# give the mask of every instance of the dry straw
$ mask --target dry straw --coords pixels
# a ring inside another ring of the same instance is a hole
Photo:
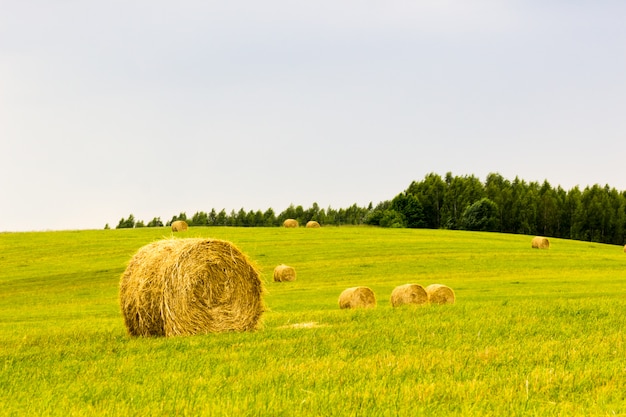
[[[170,336],[229,331],[255,330],[265,309],[262,299],[264,289],[259,273],[244,254],[232,244],[226,241],[197,238],[184,239],[167,239],[154,242],[143,247],[133,256],[121,278],[120,285],[120,304],[128,333],[133,336]]]
[[[454,291],[450,288],[444,285],[440,284],[432,284],[424,288],[428,296],[428,301],[433,304],[454,304],[455,300],[455,296]]]
[[[319,228],[321,227],[319,223],[317,221],[311,220],[306,223],[306,228]]]
[[[346,289],[340,294],[339,301],[339,306],[341,309],[364,308],[372,308],[376,306],[376,300],[374,292],[368,287],[359,286]]]
[[[188,225],[185,221],[181,220],[177,220],[177,221],[172,222],[171,227],[173,232],[185,231],[188,230]]]
[[[397,287],[393,290],[391,296],[390,300],[393,307],[396,307],[409,304],[424,304],[428,303],[428,296],[425,290],[421,285],[417,284],[406,284]]]
[[[532,239],[531,244],[532,248],[543,249],[548,249],[550,245],[549,241],[546,237],[537,236]]]
[[[296,281],[296,272],[293,267],[286,265],[282,264],[275,267],[273,275],[274,282]]]
[[[294,219],[287,219],[283,222],[283,226],[286,228],[297,228],[299,225],[298,221]]]

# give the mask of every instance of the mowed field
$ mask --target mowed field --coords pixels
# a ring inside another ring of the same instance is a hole
[[[141,246],[173,234],[166,228],[0,234],[0,415],[223,416],[490,416],[553,416],[626,415],[626,254],[620,246],[554,239],[549,250],[531,249],[531,236],[436,230],[325,227],[320,229],[248,228],[192,228],[174,236],[227,239],[244,252],[261,270],[267,292],[262,327],[254,332],[213,334],[167,338],[132,338],[127,335],[119,305],[119,281],[128,261]],[[394,287],[407,283],[448,285],[456,292],[456,304],[392,308],[389,299]],[[338,297],[345,288],[360,285],[371,287],[378,301],[375,309],[339,310]],[[276,283],[271,279],[274,267],[283,263],[296,268],[297,281]]]

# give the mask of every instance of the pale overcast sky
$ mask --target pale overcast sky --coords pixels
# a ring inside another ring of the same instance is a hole
[[[280,0],[254,1],[178,1],[0,0],[0,231],[76,229],[99,229],[131,214],[146,222],[157,216],[165,222],[178,213],[217,210],[284,210],[289,204],[340,208],[389,200],[428,173],[474,175],[484,181],[488,172],[565,187],[602,184],[626,191],[626,1],[341,0],[308,2]]]

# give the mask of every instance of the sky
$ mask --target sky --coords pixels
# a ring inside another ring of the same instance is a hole
[[[599,184],[626,191],[626,1],[357,0],[304,2],[280,0],[252,1],[180,1],[0,0],[0,231],[100,229],[132,214],[146,223],[158,216],[165,222],[180,212],[258,210],[274,209],[277,214],[292,205],[344,208],[389,200],[429,173],[476,176],[483,181],[489,173],[570,188]]]

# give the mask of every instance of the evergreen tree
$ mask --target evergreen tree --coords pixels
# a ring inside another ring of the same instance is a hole
[[[443,207],[443,212],[442,216],[443,222],[443,227],[451,229],[459,229],[462,225],[462,216],[466,208],[484,196],[484,189],[482,184],[475,176],[453,177],[449,172],[446,176],[447,189],[444,190]]]
[[[536,217],[537,224],[536,228],[539,234],[546,236],[556,236],[558,220],[557,203],[557,196],[555,191],[546,180],[539,189],[538,198],[537,219]]]
[[[135,218],[133,214],[130,214],[127,220],[123,218],[121,219],[116,227],[117,229],[126,228],[134,228],[135,226]]]
[[[247,226],[246,214],[245,210],[242,208],[235,214],[234,210],[231,215],[233,219],[232,227],[233,226],[238,227]]]
[[[201,226],[206,226],[209,224],[208,215],[206,212],[199,211],[201,212],[196,212],[192,217],[190,224],[190,225]]]
[[[208,215],[207,222],[209,226],[217,226],[217,214],[215,209],[213,207],[212,209]]]
[[[278,224],[276,216],[273,209],[269,207],[263,214],[263,225],[268,226],[277,226]]]
[[[147,227],[161,227],[164,225],[159,217],[154,217],[147,225]]]
[[[582,193],[577,185],[569,191],[566,200],[566,212],[563,214],[570,225],[570,239],[584,240],[586,235],[585,231],[584,218],[585,214],[581,206]]]
[[[444,203],[444,199],[446,184],[438,174],[431,173],[426,176],[424,180],[420,182],[412,182],[406,191],[407,194],[411,194],[417,197],[422,209],[424,227],[431,228],[439,228],[441,225],[441,213]]]
[[[326,213],[326,212],[323,208],[321,209],[320,209],[317,215],[317,221],[322,225],[327,224]]]
[[[319,215],[320,210],[319,205],[315,202],[314,202],[311,208],[308,209],[304,211],[303,216],[304,222],[311,220],[319,221],[318,215]]]
[[[337,220],[337,211],[330,206],[329,205],[326,211],[326,224],[338,225],[339,224]]]
[[[215,224],[218,226],[227,226],[229,222],[227,214],[225,210],[226,209],[222,209],[217,215]]]
[[[611,220],[607,234],[606,243],[617,244],[624,244],[624,229],[626,221],[626,214],[625,210],[626,202],[617,190],[613,188],[609,190],[607,185],[607,190],[610,210],[611,214]]]
[[[566,222],[566,218],[563,214],[566,209],[567,205],[567,192],[561,187],[559,185],[555,191],[556,207],[555,212],[555,218],[556,224],[554,234],[555,237],[564,238],[569,238],[569,234],[570,224]]]
[[[424,218],[423,209],[418,197],[413,194],[409,194],[405,192],[398,195],[391,201],[391,210],[401,214],[404,221],[404,226],[411,228],[418,228],[425,227],[426,224]]]
[[[187,222],[187,218],[186,213],[182,212],[177,216],[175,214],[172,218],[166,225],[169,226],[174,222],[179,220]]]
[[[487,177],[485,183],[485,196],[495,203],[498,208],[498,215],[499,231],[504,232],[510,232],[514,229],[509,214],[514,203],[512,197],[511,183],[499,174],[495,173],[490,173]]]
[[[383,201],[385,202],[380,202],[377,206],[370,210],[369,210],[367,215],[363,222],[366,224],[376,226],[384,226],[381,224],[381,220],[384,216],[386,211],[391,209],[391,201]],[[389,227],[388,225],[383,227]]]

